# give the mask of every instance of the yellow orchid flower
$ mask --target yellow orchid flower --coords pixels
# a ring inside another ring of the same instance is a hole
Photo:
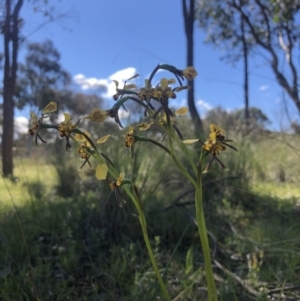
[[[216,159],[223,169],[228,170],[229,170],[217,157],[219,154],[227,149],[227,147],[231,148],[236,151],[237,151],[237,149],[231,145],[228,144],[228,142],[233,142],[233,140],[226,140],[225,137],[225,130],[224,130],[220,127],[214,124],[210,124],[210,132],[208,140],[204,143],[199,139],[192,139],[184,140],[183,143],[188,144],[192,144],[197,142],[201,142],[202,144],[202,149],[212,155],[212,157],[208,164],[206,166],[203,172],[204,173],[208,172],[212,162]]]
[[[125,146],[127,147],[131,147],[133,146],[135,142],[134,133],[134,128],[130,127],[126,135],[125,142]]]
[[[123,89],[119,89],[119,82],[117,80],[113,80],[114,84],[115,82],[116,90],[116,94],[113,95],[113,98],[116,102],[122,94],[124,90],[136,89],[138,87],[134,84],[130,84],[126,85],[126,82],[136,78],[140,75],[139,74],[135,74],[135,75],[126,80],[124,85]]]
[[[191,66],[187,67],[187,68],[183,70],[183,75],[188,81],[192,81],[198,74],[194,67],[192,66]]]
[[[64,121],[59,124],[58,129],[59,132],[61,137],[69,137],[72,131],[75,127],[75,126],[71,121],[71,116],[67,113],[63,113],[64,117]]]
[[[89,141],[88,141],[86,137],[87,136],[90,137],[90,133],[86,132],[84,132],[86,136],[80,134],[76,134],[74,135],[74,139],[79,142],[81,142],[81,146],[77,149],[77,153],[80,154],[80,157],[85,160],[81,166],[80,165],[79,169],[82,169],[85,164],[88,163],[88,164],[92,169],[92,166],[90,162],[89,161],[91,154],[89,150],[91,149],[91,145]]]
[[[121,172],[116,181],[113,181],[109,183],[109,188],[115,192],[116,199],[119,206],[122,207],[122,205],[121,201],[123,201],[125,202],[121,192],[120,190],[120,186],[121,187],[125,176],[123,172]]]
[[[219,155],[220,152],[226,150],[226,148],[221,142],[217,141],[214,144],[212,140],[207,140],[202,147],[202,149],[207,151],[211,153],[213,155]]]
[[[217,138],[219,140],[224,140],[225,138],[225,134],[226,134],[225,130],[224,130],[220,127],[214,124],[211,124],[210,126],[210,130],[211,134],[210,132],[209,137],[213,142],[214,143],[216,143]]]
[[[106,111],[98,108],[94,108],[89,115],[85,116],[84,119],[88,119],[95,122],[104,122],[108,115]]]
[[[31,117],[30,121],[30,125],[31,125],[28,132],[30,135],[34,135],[39,127],[39,122],[37,117],[35,113],[34,112],[30,112]]]
[[[166,78],[162,78],[160,81],[160,86],[162,91],[165,91],[168,87],[168,80]]]

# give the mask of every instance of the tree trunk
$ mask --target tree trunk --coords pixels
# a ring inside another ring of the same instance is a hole
[[[182,0],[183,11],[185,31],[186,35],[187,43],[187,66],[193,66],[194,62],[194,40],[193,38],[195,14],[195,0],[189,0],[190,4],[189,5],[189,11],[186,3],[187,0]],[[194,81],[187,81],[190,88],[188,91],[188,105],[191,116],[197,133],[201,133],[203,129],[201,120],[198,112],[196,108],[194,96]]]
[[[248,130],[249,126],[249,87],[248,89],[249,83],[249,79],[248,60],[248,49],[246,39],[245,37],[244,20],[243,16],[241,16],[241,21],[242,41],[243,49],[244,69],[244,91],[245,111],[245,119],[246,127]]]
[[[4,35],[4,57],[5,61],[4,66],[3,85],[4,83],[3,92],[3,124],[2,147],[2,171],[4,176],[13,176],[13,145],[14,123],[14,108],[15,106],[13,96],[14,96],[17,68],[17,61],[19,38],[19,13],[23,4],[23,0],[18,0],[18,1],[14,8],[13,13],[11,13],[11,0],[6,0],[6,15],[3,33]]]

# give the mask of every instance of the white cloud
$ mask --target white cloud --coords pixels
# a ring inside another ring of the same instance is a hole
[[[116,88],[115,83],[112,81],[115,80],[119,82],[119,86],[122,87],[124,81],[131,77],[137,73],[135,68],[131,67],[128,67],[128,68],[120,70],[114,73],[107,78],[105,79],[98,79],[94,77],[90,78],[88,78],[83,74],[78,74],[73,77],[75,83],[79,85],[80,86],[82,90],[96,89],[105,87],[106,88],[106,92],[101,94],[105,98],[107,98],[112,97],[116,92]]]
[[[203,100],[201,100],[201,99],[197,101],[196,104],[199,108],[200,106],[200,110],[205,112],[213,109],[213,106],[212,106],[208,103]]]
[[[128,68],[120,70],[116,72],[110,76],[109,75],[109,80],[125,81],[126,80],[132,76],[136,74],[136,69],[132,67],[128,67]]]
[[[118,112],[119,119],[126,119],[128,118],[130,114],[129,111],[125,111],[125,110],[120,108]]]
[[[76,84],[77,84],[84,90],[101,88],[107,84],[107,80],[94,78],[86,78],[85,75],[81,74],[78,74],[73,77],[73,78]]]
[[[59,113],[56,120],[57,123],[63,122],[65,119],[64,114],[61,112],[59,112]]]
[[[267,85],[261,85],[259,88],[260,91],[265,91],[269,89],[270,87]]]
[[[173,107],[177,109],[178,108],[182,107],[186,107],[188,106],[187,104],[187,100],[183,98],[184,99],[179,100],[181,99],[175,98],[177,99],[169,99],[169,100],[170,107]],[[178,98],[178,95],[177,96]]]
[[[213,106],[211,105],[207,102],[201,99],[196,101],[196,107],[200,114],[201,118],[205,118],[207,114],[207,112],[213,109]]]
[[[21,117],[16,117],[14,120],[15,131],[18,133],[23,134],[28,132],[29,126],[29,122],[28,118],[27,118],[23,116],[19,116]]]

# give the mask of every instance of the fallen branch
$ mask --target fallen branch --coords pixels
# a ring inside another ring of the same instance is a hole
[[[252,295],[256,297],[260,297],[262,295],[260,294],[262,293],[258,292],[250,286],[241,278],[232,272],[231,272],[228,270],[220,263],[216,260],[213,260],[214,264],[220,269],[224,271],[225,273],[229,275],[233,278],[244,288]]]

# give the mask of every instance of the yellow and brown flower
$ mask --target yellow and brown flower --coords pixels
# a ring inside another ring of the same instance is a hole
[[[107,111],[98,108],[94,108],[89,115],[85,116],[84,119],[88,119],[95,122],[104,122],[108,115]]]
[[[122,207],[122,200],[124,203],[124,199],[122,194],[120,190],[120,188],[122,185],[124,178],[124,174],[122,171],[118,177],[116,181],[111,181],[109,184],[110,189],[115,192],[115,194],[116,200],[119,206]]]
[[[123,172],[121,173],[120,174],[116,181],[113,181],[109,183],[109,186],[111,190],[114,190],[121,186],[124,178],[124,174]]]
[[[125,81],[123,89],[119,89],[119,82],[117,80],[113,80],[114,84],[115,82],[116,90],[116,94],[113,95],[113,98],[116,102],[119,98],[119,97],[127,93],[131,93],[129,92],[131,89],[135,89],[137,88],[135,84],[130,84],[126,85],[126,82],[138,77],[139,75],[140,74],[135,74],[135,75],[131,77]]]
[[[30,127],[28,131],[29,134],[33,136],[37,131],[40,125],[40,123],[35,113],[34,112],[30,112],[31,117],[30,122]]]
[[[59,133],[61,137],[70,137],[72,131],[75,127],[75,126],[71,121],[71,116],[67,113],[63,113],[65,118],[64,121],[59,124],[58,129]]]
[[[45,114],[47,114],[52,113],[57,111],[57,103],[53,101],[51,101],[42,111],[43,116]]]
[[[132,128],[131,126],[126,134],[125,141],[125,146],[128,147],[133,147],[136,141],[135,140],[135,134],[133,126]]]
[[[190,66],[188,67],[182,71],[183,75],[188,81],[192,81],[198,74],[194,67],[192,66]]]
[[[212,157],[208,164],[206,166],[203,172],[204,173],[208,172],[212,162],[216,159],[223,169],[228,170],[228,169],[217,157],[219,154],[227,149],[227,147],[231,148],[236,151],[237,151],[237,149],[228,143],[234,141],[232,140],[226,140],[225,137],[225,130],[224,130],[220,127],[214,124],[210,124],[210,132],[209,137],[205,143],[201,142],[202,141],[199,139],[191,139],[183,141],[186,144],[191,144],[196,142],[200,142],[202,143],[202,150],[203,150],[212,155]]]

